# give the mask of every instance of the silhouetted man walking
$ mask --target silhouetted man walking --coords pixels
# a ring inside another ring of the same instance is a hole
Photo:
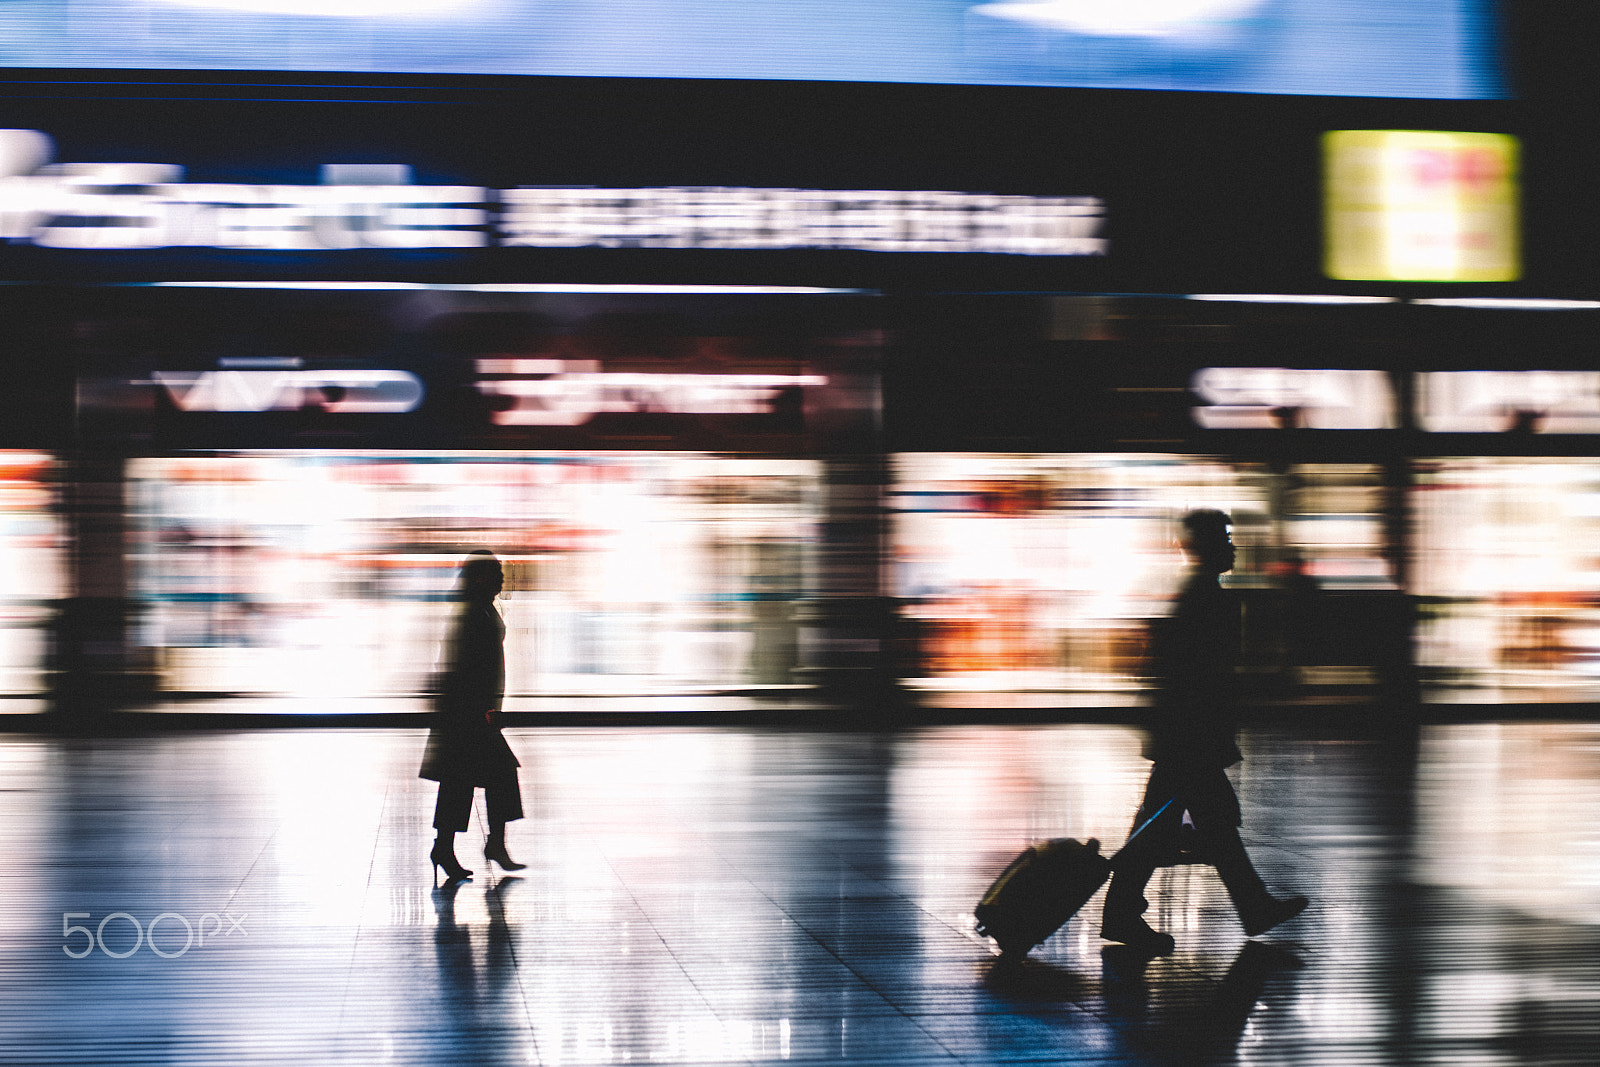
[[[1186,812],[1193,829],[1193,854],[1217,869],[1248,935],[1255,936],[1299,914],[1309,903],[1303,896],[1280,900],[1271,896],[1254,868],[1239,836],[1240,804],[1225,769],[1242,759],[1236,743],[1235,668],[1239,659],[1239,611],[1236,601],[1220,584],[1220,575],[1232,569],[1236,558],[1227,514],[1206,508],[1184,516],[1184,550],[1193,565],[1172,614],[1155,628],[1152,639],[1152,657],[1158,688],[1146,755],[1154,764],[1134,826],[1140,826],[1171,799],[1171,805],[1124,850],[1108,890],[1103,913],[1102,937],[1154,954],[1166,955],[1175,949],[1172,936],[1151,929],[1142,917],[1149,904],[1142,895],[1155,867],[1179,861]]]

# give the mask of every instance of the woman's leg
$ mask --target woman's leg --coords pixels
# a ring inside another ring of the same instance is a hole
[[[455,780],[445,780],[440,782],[433,823],[441,838],[448,840],[453,834],[468,829],[473,793],[473,785]]]
[[[514,774],[507,779],[485,788],[490,832],[485,845],[485,856],[507,870],[523,869],[526,865],[513,861],[509,856],[505,841],[505,828],[507,823],[523,817],[519,784]]]
[[[458,862],[453,852],[453,840],[456,833],[466,829],[470,816],[473,788],[470,784],[449,780],[440,782],[433,823],[438,835],[429,856],[437,867],[442,867],[448,877],[455,879],[470,877],[472,873]]]

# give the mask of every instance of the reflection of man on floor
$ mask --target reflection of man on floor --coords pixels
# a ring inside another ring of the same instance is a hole
[[[1160,621],[1152,635],[1152,662],[1158,688],[1146,757],[1154,763],[1135,827],[1174,799],[1158,819],[1123,851],[1108,891],[1103,912],[1102,937],[1154,954],[1173,952],[1173,937],[1150,929],[1143,917],[1148,904],[1142,894],[1156,867],[1179,861],[1186,825],[1193,825],[1192,852],[1217,869],[1248,935],[1255,936],[1299,914],[1309,902],[1301,896],[1280,900],[1269,895],[1237,833],[1241,822],[1239,802],[1225,770],[1242,758],[1235,742],[1235,668],[1239,659],[1240,616],[1236,600],[1220,585],[1220,576],[1233,568],[1235,556],[1226,513],[1204,508],[1185,515],[1184,549],[1193,566],[1170,617]]]
[[[1106,946],[1102,951],[1102,987],[1119,1062],[1205,1064],[1231,1063],[1240,1058],[1237,1050],[1258,1005],[1264,1000],[1274,1007],[1288,1007],[1295,994],[1295,974],[1304,964],[1284,947],[1256,941],[1246,941],[1219,982],[1188,968],[1170,970],[1162,976],[1163,995],[1152,1004],[1146,972],[1151,956],[1125,946]],[[1283,1016],[1292,1019],[1293,1012],[1282,1012]]]

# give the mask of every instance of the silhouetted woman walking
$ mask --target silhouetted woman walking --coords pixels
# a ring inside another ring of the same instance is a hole
[[[504,624],[493,602],[504,586],[501,562],[487,551],[478,550],[462,565],[456,594],[461,603],[449,641],[445,667],[436,692],[434,721],[418,777],[440,783],[434,819],[437,838],[429,855],[436,873],[441,867],[450,880],[470,878],[473,872],[462,867],[453,853],[453,834],[467,829],[475,787],[485,789],[490,828],[484,856],[509,871],[525,867],[508,856],[505,840],[506,823],[523,817],[517,770],[520,765],[503,736],[498,722],[504,690]]]

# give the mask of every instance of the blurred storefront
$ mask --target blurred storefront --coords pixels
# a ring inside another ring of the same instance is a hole
[[[54,458],[48,454],[15,450],[0,451],[0,697],[33,696],[49,688],[45,671],[50,650],[47,639],[53,616],[65,592],[68,540],[56,498],[59,468]]]
[[[849,586],[851,568],[874,567],[872,531],[854,528],[877,504],[830,488],[853,475],[876,408],[877,343],[860,294],[761,292],[541,292],[484,286],[86,286],[75,291],[76,432],[114,467],[122,509],[119,527],[81,531],[82,543],[122,552],[124,672],[150,693],[348,698],[414,695],[428,690],[449,620],[456,568],[467,551],[487,547],[506,561],[508,698],[730,694],[779,701],[828,681],[830,638],[817,606]]]
[[[1234,58],[1175,82],[1159,47],[1116,76],[1079,81],[1013,53],[1020,29],[988,10],[974,39],[1011,57],[981,77],[944,55],[943,84],[839,82],[822,69],[739,81],[486,66],[442,74],[340,73],[318,58],[302,74],[129,70],[113,85],[13,70],[0,158],[0,300],[13,344],[4,363],[30,414],[0,434],[16,450],[17,545],[0,569],[20,576],[0,665],[12,688],[117,704],[189,694],[395,696],[426,689],[461,553],[488,546],[505,558],[513,697],[718,695],[965,706],[1098,706],[1143,700],[1145,633],[1181,578],[1175,523],[1189,507],[1224,507],[1235,519],[1249,692],[1266,701],[1587,699],[1591,682],[1590,472],[1600,414],[1594,307],[1582,308],[1600,226],[1571,182],[1595,149],[1548,110],[1501,97],[1487,20],[1446,17],[1416,59],[1336,83],[1387,95],[1334,97],[1296,61],[1259,84],[1239,66],[1269,38],[1239,35]],[[1328,23],[1284,16],[1300,54],[1320,54]]]
[[[1600,688],[1600,520],[1600,461],[1563,457],[1480,457],[1419,461],[1416,494],[1417,533],[1415,587],[1423,611],[1417,634],[1419,662],[1434,679],[1438,699],[1475,703],[1591,700]]]
[[[1143,701],[1148,621],[1166,612],[1183,569],[1176,522],[1191,507],[1220,507],[1234,516],[1248,692],[1276,704],[1412,699],[1513,704],[1594,699],[1600,610],[1592,574],[1600,389],[1583,344],[1600,309],[1454,309],[1391,300],[1330,306],[1147,297],[816,292],[513,292],[458,287],[111,286],[9,288],[16,317],[60,324],[55,349],[76,372],[70,400],[13,429],[5,469],[11,531],[4,686],[19,695],[102,677],[121,701],[201,694],[344,698],[410,696],[427,690],[461,554],[485,546],[506,558],[509,686],[513,699],[717,695],[809,702],[894,697],[933,707],[1100,707]],[[47,400],[60,384],[27,386]]]
[[[816,461],[669,452],[343,452],[323,450],[137,458],[127,468],[134,527],[131,582],[140,620],[134,642],[157,657],[161,688],[169,691],[347,697],[425,692],[448,626],[455,572],[465,546],[490,546],[506,564],[507,695],[626,696],[796,689],[801,647],[797,605],[807,596],[818,514],[820,466]]]
[[[1373,682],[1374,656],[1339,625],[1338,608],[1396,588],[1385,564],[1379,477],[1371,464],[1299,464],[1277,473],[1268,465],[1203,456],[1153,453],[969,454],[897,455],[894,487],[896,594],[915,636],[920,672],[909,682],[936,702],[972,700],[972,693],[1077,694],[1084,701],[1119,703],[1142,687],[1147,622],[1167,611],[1184,574],[1177,521],[1189,508],[1216,507],[1232,515],[1239,560],[1227,582],[1246,603],[1246,668],[1279,687]]]
[[[1405,596],[1407,437],[1387,355],[1372,346],[1400,342],[1406,321],[1385,304],[1269,307],[1241,302],[1102,296],[975,296],[923,302],[902,319],[901,344],[916,351],[890,362],[890,437],[896,446],[892,505],[894,585],[914,663],[908,684],[932,704],[1013,707],[1134,703],[1144,699],[1146,637],[1151,619],[1167,612],[1185,570],[1177,523],[1190,508],[1219,508],[1231,514],[1240,557],[1226,581],[1243,602],[1243,669],[1255,697],[1273,700],[1349,700],[1391,695],[1411,682]]]

